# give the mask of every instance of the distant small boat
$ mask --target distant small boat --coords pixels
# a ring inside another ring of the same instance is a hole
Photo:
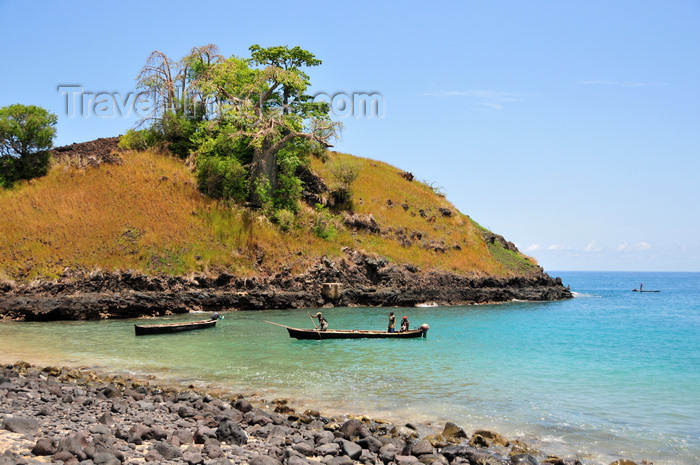
[[[428,324],[423,324],[420,328],[403,332],[396,332],[390,333],[386,331],[378,330],[328,330],[322,331],[314,329],[301,329],[291,327],[277,323],[266,321],[267,323],[272,324],[286,328],[290,337],[301,340],[349,339],[370,338],[380,338],[399,339],[427,337],[427,332],[429,328]]]
[[[660,290],[643,290],[643,283],[641,283],[639,289],[633,289],[633,292],[660,292]]]
[[[198,321],[170,323],[151,325],[134,325],[135,329],[135,335],[139,336],[140,335],[165,334],[209,328],[215,326],[219,318],[217,314],[215,319],[213,316],[211,319]]]

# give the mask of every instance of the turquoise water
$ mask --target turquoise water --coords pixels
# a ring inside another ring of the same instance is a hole
[[[313,406],[328,414],[335,412],[362,413],[395,421],[428,422],[439,428],[448,419],[468,429],[491,428],[513,438],[527,438],[542,450],[580,459],[586,464],[607,464],[616,459],[651,460],[655,465],[700,464],[700,273],[557,273],[578,295],[570,301],[542,303],[516,302],[501,305],[395,309],[397,316],[408,315],[414,327],[427,322],[431,328],[426,339],[394,341],[376,340],[295,341],[282,328],[264,323],[264,319],[296,327],[312,326],[305,310],[226,313],[214,329],[171,335],[134,337],[133,321],[0,323],[1,360],[8,362],[24,359],[35,363],[81,365],[138,373],[149,372],[163,378],[216,387],[267,398],[290,397],[298,404]],[[366,308],[323,309],[331,328],[385,329],[388,309]],[[660,293],[634,293],[642,281],[645,289],[661,289]],[[203,314],[170,318],[171,321],[201,319]]]

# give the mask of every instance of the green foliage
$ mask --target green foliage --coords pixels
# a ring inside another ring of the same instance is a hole
[[[335,181],[344,187],[349,188],[352,183],[359,177],[360,167],[357,163],[339,158],[337,158],[330,162],[329,163],[329,170]]]
[[[269,218],[272,216],[275,210],[274,205],[273,191],[269,180],[265,178],[251,180],[253,186],[252,190],[260,201],[260,205],[259,206],[263,214]]]
[[[336,158],[328,163],[328,169],[336,184],[330,192],[331,205],[335,211],[353,211],[354,207],[352,198],[353,194],[351,186],[355,181],[359,175],[360,167],[358,163],[352,161]]]
[[[277,187],[274,192],[273,199],[275,209],[286,209],[296,213],[299,208],[299,202],[303,189],[303,183],[300,178],[296,175],[298,166],[308,165],[308,158],[304,152],[304,144],[299,145],[292,145],[281,150],[277,154],[277,164],[279,168],[279,173],[277,181]]]
[[[522,255],[514,251],[505,248],[497,241],[487,243],[489,251],[494,258],[508,269],[521,273],[527,273],[527,272],[537,268],[537,265]]]
[[[315,207],[316,212],[313,225],[312,230],[317,237],[328,241],[332,241],[337,237],[338,231],[337,221],[332,214],[326,207],[318,203]]]
[[[14,165],[13,160],[8,157],[0,157],[0,188],[8,188],[12,187],[13,183],[14,176]]]
[[[251,162],[253,154],[253,150],[250,146],[249,140],[243,137],[236,137],[231,135],[230,125],[225,122],[219,122],[214,124],[208,123],[202,123],[191,137],[191,141],[196,148],[197,157],[202,156],[232,157],[237,159],[241,164],[245,165]]]
[[[177,115],[169,111],[153,125],[152,130],[155,130],[167,144],[168,150],[181,158],[186,158],[196,147],[191,139],[197,128],[197,122],[190,120],[185,116]]]
[[[159,141],[159,137],[153,130],[149,129],[136,130],[131,129],[121,136],[118,144],[120,148],[130,150],[146,150],[155,147]]]
[[[216,199],[231,200],[238,202],[244,201],[248,194],[248,190],[247,171],[236,158],[230,157],[219,157],[214,155],[212,156],[201,156],[197,159],[196,176],[198,183],[198,189],[204,194]]]
[[[348,188],[343,186],[337,186],[330,191],[330,201],[329,203],[333,210],[333,211],[337,212],[344,211],[353,212],[354,206],[352,191]]]
[[[0,167],[2,171],[0,178],[0,185],[7,187],[12,185],[17,179],[30,179],[44,175],[48,172],[50,160],[50,152],[56,132],[57,116],[41,107],[16,104],[0,108]]]
[[[294,212],[286,209],[280,209],[274,212],[273,217],[274,222],[278,224],[283,231],[289,231],[293,226],[296,220],[296,216]]]
[[[250,46],[251,58],[245,59],[233,56],[227,59],[219,55],[216,46],[211,45],[195,47],[182,60],[174,61],[158,50],[152,53],[137,79],[137,87],[155,92],[157,113],[148,132],[127,133],[124,138],[124,146],[140,147],[163,143],[173,153],[183,158],[193,155],[197,158],[197,177],[200,190],[210,196],[243,201],[241,175],[247,174],[248,198],[251,205],[259,206],[270,219],[276,210],[298,211],[303,185],[296,173],[298,166],[308,163],[308,153],[322,154],[329,139],[335,135],[340,124],[330,121],[328,104],[315,102],[305,93],[310,84],[309,77],[300,68],[320,65],[321,61],[311,53],[298,47],[279,46],[266,48],[256,45]],[[215,102],[216,106],[208,107],[208,102]]]
[[[140,130],[130,130],[120,138],[119,145],[122,148],[136,150],[145,150],[149,148],[166,148],[172,153],[181,158],[186,158],[198,145],[192,140],[198,128],[200,122],[171,112],[166,112],[162,117],[158,119],[148,128]]]

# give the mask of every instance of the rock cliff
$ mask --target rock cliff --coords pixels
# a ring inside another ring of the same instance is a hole
[[[55,281],[36,281],[21,286],[6,282],[0,286],[0,315],[5,318],[32,321],[126,318],[183,313],[195,310],[213,311],[230,310],[257,310],[277,308],[311,308],[329,306],[414,306],[424,304],[455,305],[506,302],[514,300],[541,301],[566,299],[572,297],[559,278],[552,278],[543,272],[536,277],[467,277],[443,271],[422,271],[411,265],[395,265],[382,258],[346,248],[345,256],[334,260],[322,257],[303,273],[295,275],[284,271],[268,276],[243,278],[224,273],[217,276],[191,275],[187,277],[149,276],[136,272],[114,272],[68,273]],[[337,296],[323,291],[323,283],[339,283]]]

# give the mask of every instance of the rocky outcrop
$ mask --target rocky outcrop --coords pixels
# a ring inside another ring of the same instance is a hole
[[[52,155],[55,161],[69,164],[80,167],[93,167],[98,166],[104,163],[109,164],[121,164],[121,159],[118,152],[122,151],[118,148],[119,137],[111,137],[109,138],[101,138],[91,141],[56,147],[52,150]]]
[[[89,320],[109,318],[128,318],[183,313],[193,310],[218,311],[227,309],[254,310],[277,308],[313,308],[325,306],[414,306],[428,301],[444,305],[461,305],[506,302],[514,300],[539,301],[559,300],[573,297],[558,278],[554,279],[542,272],[532,277],[513,277],[509,278],[466,276],[440,271],[422,271],[411,265],[395,265],[381,257],[346,248],[344,257],[333,259],[322,257],[303,273],[296,275],[284,271],[271,275],[246,278],[224,273],[217,276],[194,275],[185,277],[167,276],[149,276],[133,271],[117,272],[66,273],[60,279],[53,281],[37,281],[24,285],[4,282],[0,295],[0,317],[30,321],[69,320]],[[340,283],[337,293],[323,293],[323,283]]]

